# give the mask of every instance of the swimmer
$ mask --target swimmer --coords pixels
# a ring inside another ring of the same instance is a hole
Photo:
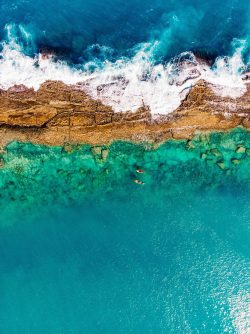
[[[135,183],[140,185],[144,185],[145,184],[141,181],[137,179],[133,181],[135,182]]]
[[[141,169],[137,169],[136,172],[140,174],[146,173],[145,172],[145,171]]]

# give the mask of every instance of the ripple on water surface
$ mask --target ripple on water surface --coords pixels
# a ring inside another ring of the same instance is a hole
[[[148,144],[141,145],[119,142],[107,147],[71,146],[52,148],[30,144],[12,143],[1,153],[0,192],[1,215],[0,220],[0,274],[1,286],[0,313],[0,333],[158,333],[247,333],[249,309],[249,221],[250,217],[249,194],[250,141],[249,132],[238,129],[231,133],[197,137],[191,141],[166,142],[155,150]],[[139,180],[142,184],[133,181]]]

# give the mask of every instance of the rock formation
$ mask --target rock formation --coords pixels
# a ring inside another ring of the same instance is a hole
[[[81,84],[69,86],[61,82],[53,81],[46,81],[37,92],[22,85],[14,86],[7,90],[0,90],[0,145],[5,145],[11,141],[16,140],[51,145],[62,145],[67,142],[97,144],[106,144],[114,140],[123,140],[160,142],[170,138],[177,139],[187,139],[192,137],[196,132],[217,130],[221,131],[228,130],[241,125],[250,130],[250,85],[248,85],[246,93],[241,97],[236,99],[217,96],[210,85],[203,81],[198,82],[191,90],[179,108],[167,116],[162,116],[152,119],[148,106],[141,107],[135,112],[116,113],[111,107],[104,105],[101,101],[92,99],[84,90]]]

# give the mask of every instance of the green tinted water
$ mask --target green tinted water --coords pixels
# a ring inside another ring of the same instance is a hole
[[[137,145],[131,143],[117,142],[108,147],[71,146],[49,148],[30,144],[12,143],[1,153],[0,192],[1,215],[0,220],[0,333],[223,333],[247,333],[249,304],[249,292],[250,150],[250,133],[238,128],[231,133],[197,137],[191,141],[169,141],[154,150],[149,144]],[[145,173],[136,173],[141,168]],[[137,179],[144,184],[134,183]]]

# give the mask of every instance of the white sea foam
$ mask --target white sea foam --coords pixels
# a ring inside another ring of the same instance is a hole
[[[92,97],[101,99],[103,103],[111,106],[117,111],[136,110],[144,104],[149,106],[153,115],[167,114],[176,109],[191,88],[198,80],[203,79],[215,85],[215,92],[223,96],[240,97],[246,90],[246,81],[242,80],[241,75],[245,68],[242,58],[243,44],[238,47],[232,57],[218,58],[212,68],[206,64],[198,61],[191,52],[187,52],[172,60],[167,64],[152,65],[152,54],[154,47],[147,44],[143,45],[132,59],[122,59],[112,63],[107,61],[103,68],[90,73],[86,70],[86,66],[79,70],[70,67],[64,62],[54,60],[53,56],[39,54],[33,58],[23,54],[20,45],[9,35],[9,43],[4,43],[0,57],[0,88],[7,89],[16,84],[22,84],[37,90],[42,83],[47,80],[60,80],[68,84],[74,84],[78,82],[83,82],[88,92]]]

